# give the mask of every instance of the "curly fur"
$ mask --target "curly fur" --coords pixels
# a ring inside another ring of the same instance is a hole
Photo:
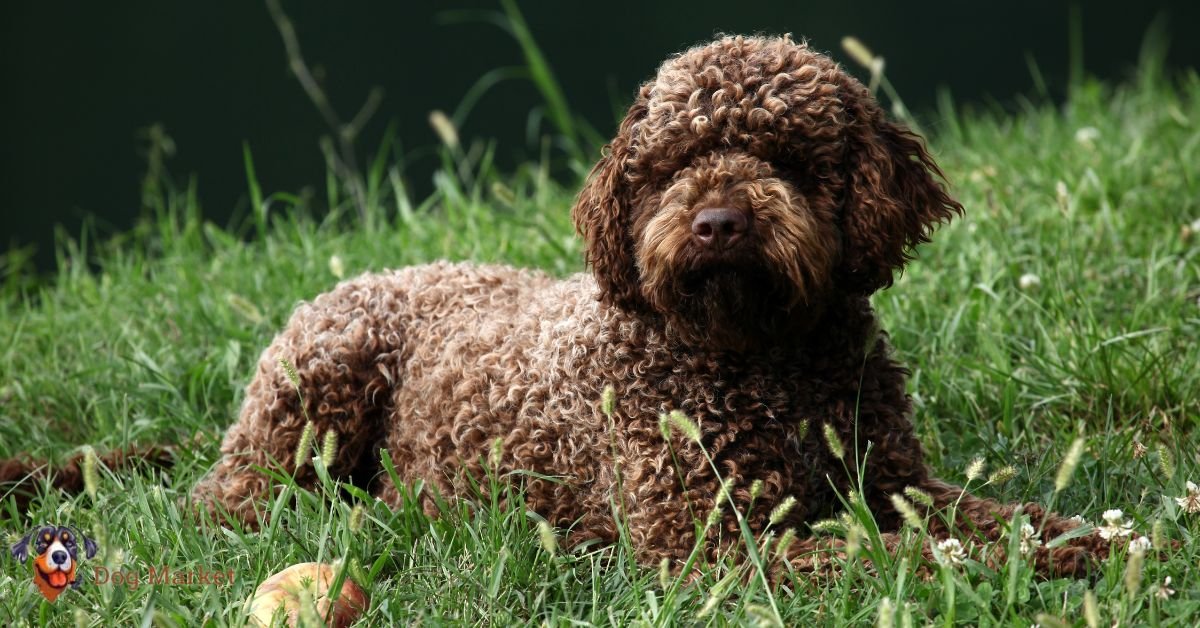
[[[888,119],[866,89],[832,61],[790,38],[727,37],[673,56],[643,87],[580,194],[572,215],[585,240],[591,274],[556,280],[538,272],[497,266],[441,263],[358,277],[301,306],[264,353],[215,469],[194,488],[194,498],[254,525],[272,484],[255,466],[294,472],[303,484],[315,481],[311,469],[294,469],[292,456],[305,423],[299,397],[278,362],[295,364],[305,409],[319,435],[333,429],[342,443],[332,469],[396,505],[400,493],[378,469],[378,450],[386,448],[404,481],[422,480],[446,495],[468,495],[496,438],[503,442],[499,472],[522,470],[528,507],[569,532],[569,542],[617,539],[616,502],[641,559],[681,564],[698,541],[694,522],[712,511],[720,483],[695,443],[676,433],[666,440],[658,425],[661,413],[679,409],[699,425],[703,441],[753,532],[763,531],[772,508],[789,495],[798,499],[784,525],[797,526],[833,514],[851,487],[844,468],[821,439],[825,425],[843,442],[852,476],[863,463],[864,499],[885,533],[901,525],[890,496],[912,486],[930,492],[938,509],[957,504],[956,534],[1000,540],[1017,507],[972,496],[931,476],[913,430],[903,368],[894,361],[868,301],[872,292],[889,285],[934,227],[962,210],[939,182],[940,173],[918,137]],[[691,229],[699,211],[713,207],[734,208],[749,218],[739,245],[721,249],[699,245]],[[1035,556],[1044,573],[1081,574],[1107,546],[1092,534]],[[738,523],[729,513],[704,541],[712,555],[738,538]],[[1047,540],[1076,525],[1030,504],[1023,511],[1045,526]],[[812,567],[814,540],[793,545],[791,560]],[[598,405],[606,385],[617,392],[611,424]],[[761,497],[750,499],[752,481],[763,481]],[[945,523],[934,523],[935,537],[952,533]]]

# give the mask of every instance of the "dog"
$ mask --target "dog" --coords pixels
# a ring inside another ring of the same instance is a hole
[[[353,278],[298,308],[261,357],[237,419],[225,434],[220,459],[191,493],[209,512],[254,526],[263,523],[262,504],[275,490],[265,468],[292,474],[303,487],[317,482],[312,466],[294,455],[304,433],[336,436],[339,447],[328,468],[393,505],[402,503],[400,488],[380,469],[379,450],[387,450],[402,482],[425,482],[425,508],[437,512],[429,493],[470,497],[486,471],[522,481],[527,506],[567,533],[569,543],[617,540],[623,525],[641,561],[682,566],[699,543],[710,560],[735,547],[741,534],[800,527],[836,514],[851,493],[872,512],[890,549],[904,517],[896,497],[913,488],[929,503],[912,505],[929,517],[932,537],[981,541],[998,560],[1013,521],[1023,513],[1048,541],[1079,526],[1034,504],[1003,504],[966,493],[932,474],[912,425],[906,369],[898,363],[870,305],[870,295],[889,286],[936,227],[964,211],[943,186],[941,173],[920,138],[887,117],[868,89],[824,55],[788,37],[729,36],[670,57],[642,87],[571,210],[591,272],[559,280],[532,270],[442,262]],[[1045,575],[1082,575],[1108,553],[1108,544],[1093,533],[1032,551],[1035,567]],[[826,545],[810,537],[793,544],[785,560],[807,569]],[[674,415],[686,430],[661,431],[660,417]]]
[[[12,557],[22,564],[28,560],[31,546],[33,550],[34,581],[39,590],[46,599],[53,603],[68,587],[77,588],[81,585],[76,573],[79,561],[79,551],[81,542],[87,559],[93,558],[97,552],[97,546],[94,540],[79,534],[70,527],[47,525],[37,529],[23,537],[11,547]]]

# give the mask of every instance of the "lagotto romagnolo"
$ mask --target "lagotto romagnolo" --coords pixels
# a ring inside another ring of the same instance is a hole
[[[626,525],[641,560],[654,565],[665,557],[678,569],[698,541],[695,522],[712,512],[721,482],[694,441],[678,431],[664,438],[659,416],[679,410],[699,427],[700,437],[752,531],[762,532],[773,508],[790,496],[797,501],[777,528],[796,527],[801,534],[786,558],[802,569],[822,565],[819,549],[838,542],[805,538],[806,524],[836,514],[862,464],[863,498],[892,545],[902,519],[890,497],[912,486],[928,494],[937,510],[958,502],[953,525],[933,515],[930,533],[970,545],[1003,539],[1017,505],[980,499],[931,476],[911,424],[905,369],[891,358],[887,335],[879,328],[868,297],[888,285],[935,226],[963,210],[939,182],[941,175],[919,138],[887,118],[868,90],[830,59],[787,37],[726,37],[673,56],[643,85],[572,209],[592,272],[561,279],[511,267],[440,263],[357,277],[301,306],[263,354],[237,420],[225,437],[220,461],[194,489],[194,499],[256,525],[273,483],[254,467],[279,468],[309,485],[316,480],[311,467],[294,469],[294,453],[307,419],[281,361],[292,365],[318,440],[333,430],[341,443],[331,470],[396,505],[400,492],[380,470],[379,449],[387,449],[405,483],[420,480],[447,497],[471,495],[470,474],[481,478],[496,440],[500,474],[524,483],[529,507],[566,532],[568,543],[616,540],[618,525]],[[1081,574],[1107,552],[1107,544],[1091,533],[1061,546],[1034,548],[1036,565],[1043,574]],[[709,558],[741,542],[732,508],[727,504],[704,540]],[[1028,503],[1023,509],[1047,541],[1079,524]],[[600,407],[607,386],[616,390],[611,420]],[[994,543],[987,556],[1001,560],[1006,543]],[[845,451],[844,461],[836,459],[827,434]],[[761,479],[761,492],[751,506],[750,486]]]

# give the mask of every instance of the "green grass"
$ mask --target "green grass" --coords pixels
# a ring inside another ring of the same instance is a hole
[[[434,196],[417,205],[409,201],[388,143],[364,174],[365,216],[334,175],[326,181],[333,214],[311,219],[303,197],[263,194],[249,177],[257,209],[241,228],[226,229],[201,220],[192,189],[157,181],[147,196],[153,209],[131,233],[62,241],[57,273],[35,279],[12,252],[0,265],[0,458],[24,451],[61,460],[88,444],[102,451],[136,443],[200,439],[167,476],[102,472],[95,496],[46,493],[24,518],[7,499],[0,509],[2,528],[13,536],[35,520],[74,525],[102,538],[102,553],[84,567],[234,570],[237,580],[229,587],[87,585],[49,605],[31,588],[26,571],[6,556],[0,583],[0,623],[242,624],[244,604],[261,578],[294,562],[345,559],[372,597],[368,623],[753,623],[874,624],[884,598],[915,623],[1086,625],[1085,592],[1094,594],[1100,623],[1190,625],[1200,609],[1196,564],[1200,563],[1200,515],[1183,514],[1175,503],[1187,479],[1200,480],[1195,444],[1200,402],[1200,234],[1187,238],[1184,227],[1200,217],[1200,81],[1194,72],[1169,81],[1147,63],[1136,81],[1118,87],[1082,80],[1065,107],[1021,100],[1018,113],[941,110],[932,145],[968,214],[940,231],[895,287],[873,298],[903,360],[912,368],[917,428],[939,474],[962,483],[968,461],[982,456],[991,471],[1012,464],[1020,473],[1009,483],[976,489],[999,500],[1037,500],[1097,522],[1107,508],[1122,508],[1141,534],[1155,527],[1178,545],[1150,551],[1136,583],[1127,574],[1127,552],[1118,550],[1092,581],[1037,580],[1020,559],[991,569],[979,564],[919,571],[911,561],[849,559],[841,578],[790,578],[771,594],[728,564],[704,567],[692,581],[635,565],[624,547],[547,550],[539,540],[536,516],[494,503],[447,503],[440,518],[429,519],[415,502],[394,512],[366,499],[362,520],[351,523],[352,506],[328,479],[315,494],[289,487],[269,507],[279,514],[261,534],[192,525],[182,498],[216,456],[219,433],[233,418],[256,357],[296,303],[331,287],[341,276],[443,258],[506,262],[565,274],[581,270],[581,247],[571,232],[568,211],[577,182],[564,187],[548,177],[550,158],[501,175],[491,166],[492,146],[445,150]],[[1086,447],[1069,486],[1055,493],[1055,473],[1077,436]],[[1154,594],[1168,575],[1177,593],[1163,600]],[[571,120],[556,96],[554,122],[561,128]],[[910,530],[911,547],[925,542]]]

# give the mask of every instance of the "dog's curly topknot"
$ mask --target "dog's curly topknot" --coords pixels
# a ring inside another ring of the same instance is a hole
[[[753,532],[799,525],[833,514],[861,472],[864,501],[893,547],[901,518],[891,497],[911,486],[927,493],[936,509],[956,504],[957,520],[930,519],[934,536],[980,535],[982,541],[1001,540],[1017,507],[970,496],[930,475],[911,424],[904,369],[895,362],[869,304],[869,295],[888,284],[935,225],[962,210],[939,182],[940,173],[919,138],[889,120],[867,90],[830,59],[786,37],[726,37],[671,57],[638,95],[579,196],[572,215],[585,240],[591,273],[562,280],[506,267],[442,263],[359,277],[301,306],[264,353],[237,421],[227,432],[220,462],[192,493],[197,500],[252,524],[260,522],[262,500],[273,492],[261,468],[280,468],[306,485],[316,480],[311,467],[295,468],[293,452],[310,416],[318,437],[333,430],[342,444],[329,469],[397,505],[401,494],[379,467],[378,450],[386,447],[403,481],[422,480],[443,495],[470,495],[488,466],[524,485],[527,506],[570,533],[568,541],[615,540],[622,524],[643,560],[681,566],[699,542],[710,557],[737,544],[736,506]],[[1093,534],[1035,554],[1042,572],[1080,573],[1107,549]],[[1076,525],[1029,504],[1023,510],[1050,539]],[[698,439],[660,431],[659,416],[679,410],[699,429]],[[798,567],[820,566],[812,539],[792,544],[788,557]],[[720,507],[718,523],[698,537],[696,523]],[[600,407],[602,392],[613,386],[611,415]],[[725,477],[732,505],[716,503]],[[796,504],[785,515],[771,511],[790,497]],[[298,388],[278,365],[294,364]]]

